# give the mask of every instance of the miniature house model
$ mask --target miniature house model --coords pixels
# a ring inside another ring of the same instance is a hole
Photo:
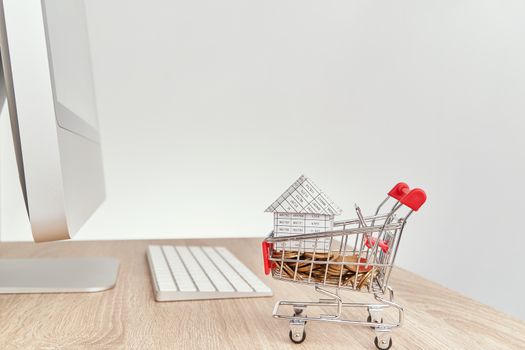
[[[341,209],[307,177],[303,175],[298,179],[265,211],[274,213],[274,233],[275,237],[331,231],[333,227],[334,216],[341,214]],[[327,239],[319,240],[314,240],[305,241],[303,248],[306,250],[310,250],[314,248],[317,250],[328,250]],[[295,249],[299,248],[298,242],[292,242],[285,249],[291,248]]]

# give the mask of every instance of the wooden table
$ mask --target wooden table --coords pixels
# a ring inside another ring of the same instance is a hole
[[[91,294],[19,295],[0,295],[0,349],[234,349],[375,349],[372,330],[365,327],[310,322],[307,326],[307,339],[302,345],[292,344],[289,339],[287,322],[273,319],[271,314],[274,303],[279,299],[308,300],[318,297],[311,287],[277,281],[263,275],[260,239],[220,239],[216,240],[122,241],[74,241],[39,244],[27,243],[0,243],[0,257],[113,256],[121,260],[121,266],[117,286],[109,291]],[[396,289],[396,301],[405,307],[405,325],[393,332],[394,349],[525,349],[525,323],[517,320],[411,273],[398,268],[392,275],[391,284]],[[275,297],[244,299],[158,303],[154,301],[145,253],[146,247],[150,243],[175,244],[224,245],[259,276],[274,290]],[[349,294],[358,299],[369,296],[359,293]]]

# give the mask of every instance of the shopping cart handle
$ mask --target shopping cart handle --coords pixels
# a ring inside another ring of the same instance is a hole
[[[389,196],[399,201],[409,192],[409,187],[406,183],[402,182],[400,182],[394,186],[388,193]]]
[[[404,205],[416,211],[425,203],[426,199],[426,194],[421,188],[417,188],[410,190],[408,185],[404,182],[400,182],[393,187],[388,193],[390,197],[394,198]]]
[[[425,203],[426,199],[426,194],[423,190],[419,188],[414,188],[416,189],[413,189],[400,200],[401,203],[415,211],[419,211],[417,210]]]
[[[271,270],[270,251],[271,248],[273,248],[273,243],[270,243],[266,241],[263,241],[262,244],[263,261],[264,265],[264,271],[266,275],[269,275]]]

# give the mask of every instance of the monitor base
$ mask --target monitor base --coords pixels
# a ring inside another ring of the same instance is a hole
[[[89,292],[98,292],[113,288],[115,286],[119,268],[119,261],[113,258],[105,257],[82,257],[80,258],[49,258],[27,259],[0,259],[0,294],[47,293],[66,293]]]

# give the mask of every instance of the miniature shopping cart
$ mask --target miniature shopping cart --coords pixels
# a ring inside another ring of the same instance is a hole
[[[357,219],[334,222],[334,230],[325,232],[278,237],[273,231],[263,242],[263,252],[265,272],[276,279],[295,283],[313,285],[316,291],[327,297],[316,301],[277,301],[273,311],[273,317],[289,320],[289,337],[295,343],[302,343],[306,337],[305,328],[307,321],[323,321],[371,327],[375,332],[375,344],[378,349],[389,349],[392,345],[391,330],[402,325],[404,314],[403,308],[394,302],[394,291],[388,284],[404,228],[410,215],[421,207],[426,200],[426,193],[418,188],[410,190],[406,183],[398,183],[388,194],[387,198],[381,202],[374,215],[366,217],[362,215],[360,208],[356,206]],[[345,290],[364,292],[374,296],[370,302],[343,302],[343,294]],[[346,317],[348,312],[361,308],[362,319]],[[391,197],[396,202],[389,211],[382,210]],[[320,308],[319,313],[313,316],[306,314],[306,310]],[[364,321],[365,311],[369,315]],[[284,313],[282,309],[288,309],[288,313]],[[388,309],[392,310],[386,315]]]

